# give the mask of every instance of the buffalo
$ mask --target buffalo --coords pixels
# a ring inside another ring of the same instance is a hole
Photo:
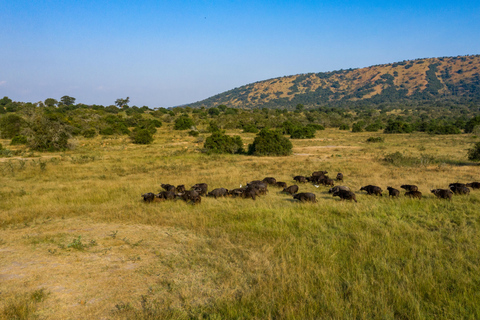
[[[339,181],[343,181],[344,176],[343,175],[342,173],[338,173],[336,177],[336,180]]]
[[[176,196],[175,192],[169,191],[163,191],[156,195],[157,198],[165,200],[171,200],[176,198]]]
[[[276,179],[272,177],[267,177],[263,179],[262,182],[273,185],[276,184]]]
[[[216,198],[219,197],[224,197],[228,195],[228,190],[224,188],[217,188],[208,193],[207,196]]]
[[[293,177],[293,179],[294,180],[300,183],[306,183],[307,181],[305,176],[297,176]]]
[[[145,202],[150,202],[154,201],[155,197],[155,194],[150,192],[148,193],[142,194],[142,196]]]
[[[415,185],[401,185],[401,188],[406,190],[407,191],[418,191],[418,187]]]
[[[277,181],[275,184],[276,187],[285,188],[287,187],[287,184],[285,182],[281,182]]]
[[[405,196],[412,198],[416,198],[421,199],[422,197],[422,193],[419,191],[409,191],[405,193]]]
[[[389,196],[394,197],[398,197],[400,195],[400,191],[392,187],[388,186],[387,189],[389,193]]]
[[[164,190],[169,191],[175,192],[175,186],[170,184],[161,184],[161,186]]]
[[[187,202],[192,201],[190,202],[196,203],[200,203],[201,199],[199,192],[198,192],[195,190],[186,190],[181,196],[181,198]]]
[[[257,190],[254,188],[249,187],[247,188],[246,188],[242,194],[241,193],[242,198],[253,198],[251,199],[256,200],[256,195],[258,194],[258,190]]]
[[[257,194],[265,195],[268,191],[268,187],[266,183],[259,181],[253,181],[247,184],[247,186],[248,188],[252,188],[258,190]]]
[[[206,183],[199,183],[192,186],[191,189],[193,189],[198,192],[200,196],[205,196],[207,194],[208,186]]]
[[[234,197],[239,196],[241,196],[243,194],[246,189],[246,187],[242,187],[244,188],[238,188],[229,190],[228,193],[230,195]]]
[[[366,185],[368,186],[361,187],[360,191],[366,191],[368,195],[378,195],[383,196],[382,194],[382,190],[380,187],[371,185]]]
[[[467,187],[474,189],[480,189],[480,182],[473,182],[471,183],[467,183],[466,186]]]
[[[176,192],[178,193],[182,193],[185,192],[186,189],[184,185],[178,185],[176,188]]]
[[[334,180],[329,178],[325,176],[324,178],[323,176],[323,178],[319,180],[319,183],[326,186],[332,186],[333,188],[334,184]]]
[[[330,189],[329,189],[328,193],[333,193],[337,192],[341,190],[346,191],[350,191],[350,188],[346,186],[336,186],[334,187]]]
[[[291,186],[284,188],[282,192],[288,193],[292,195],[298,192],[299,188],[297,185],[291,185]]]
[[[311,193],[299,193],[294,195],[293,194],[293,198],[302,202],[317,202],[315,194]]]
[[[456,194],[467,195],[470,193],[470,189],[464,185],[451,185],[450,188],[451,191]]]
[[[312,175],[313,176],[324,176],[329,173],[326,171],[315,171],[317,172],[313,172]]]
[[[346,200],[353,200],[356,202],[357,202],[355,193],[351,192],[353,191],[345,190],[339,190],[335,192],[334,191],[333,196],[337,196],[341,198],[339,199]]]
[[[453,192],[447,189],[434,189],[430,191],[438,198],[451,200],[453,195]]]

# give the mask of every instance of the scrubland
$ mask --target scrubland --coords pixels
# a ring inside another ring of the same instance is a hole
[[[2,158],[0,164],[0,318],[77,319],[185,319],[189,318],[236,319],[480,319],[480,191],[473,190],[469,196],[455,196],[451,202],[434,198],[429,189],[447,188],[449,183],[480,181],[480,166],[466,160],[466,151],[477,138],[470,135],[434,136],[419,133],[409,134],[352,133],[333,129],[318,131],[315,139],[293,141],[295,154],[285,157],[257,157],[238,155],[207,155],[200,152],[205,135],[195,137],[163,127],[157,132],[153,145],[144,146],[134,145],[125,137],[79,139],[74,150],[57,153],[35,153],[25,158]],[[294,175],[308,175],[317,170],[327,170],[332,177],[342,171],[347,186],[356,192],[358,203],[342,201],[329,195],[328,187],[300,184],[300,192],[315,192],[318,203],[300,203],[270,185],[268,194],[255,200],[236,198],[203,198],[201,204],[193,205],[180,201],[144,203],[140,194],[160,191],[160,183],[191,185],[204,182],[211,188],[235,188],[249,181],[271,176],[292,185]],[[404,198],[373,197],[357,190],[367,184],[398,187],[403,184],[416,184],[424,195],[421,200]],[[385,155],[399,152],[405,157],[394,163],[383,162]],[[241,134],[244,143],[250,143],[255,135],[228,130],[232,134]],[[384,143],[366,143],[370,136],[386,138]]]

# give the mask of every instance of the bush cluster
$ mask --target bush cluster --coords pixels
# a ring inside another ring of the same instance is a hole
[[[250,144],[248,150],[248,154],[252,155],[261,156],[280,156],[291,155],[293,146],[289,139],[284,137],[280,131],[275,130],[271,130],[264,128],[259,133],[255,138],[252,144]]]
[[[229,136],[221,132],[217,131],[217,132],[212,133],[212,135],[206,138],[204,145],[204,149],[206,153],[210,154],[217,153],[217,154],[222,153],[235,154],[244,153],[243,142],[240,136]]]

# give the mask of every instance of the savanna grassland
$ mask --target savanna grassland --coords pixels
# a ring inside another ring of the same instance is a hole
[[[205,134],[195,137],[166,125],[158,130],[152,145],[133,145],[126,136],[77,138],[75,150],[54,153],[32,153],[32,157],[0,158],[0,318],[77,319],[152,319],[161,318],[264,319],[480,319],[480,191],[473,190],[469,196],[455,196],[451,202],[434,198],[429,189],[447,188],[449,183],[480,181],[480,166],[467,160],[466,150],[479,139],[469,134],[452,135],[357,133],[330,128],[317,132],[315,139],[293,140],[293,155],[285,157],[258,157],[242,155],[207,155],[200,152]],[[318,203],[300,203],[270,185],[268,194],[255,200],[236,198],[203,198],[201,204],[193,205],[181,201],[144,203],[140,194],[160,191],[160,183],[193,185],[204,181],[211,188],[235,188],[249,181],[271,176],[290,185],[295,175],[308,175],[317,170],[327,170],[333,178],[340,171],[346,176],[343,183],[356,192],[358,204],[331,197],[327,187],[301,184],[300,191],[316,193]],[[398,187],[403,184],[417,184],[424,197],[420,200],[404,198],[373,197],[357,190],[368,184]],[[227,129],[228,134],[240,134],[245,144],[251,143],[255,135]],[[399,151],[403,157],[391,163],[384,161],[385,156]],[[366,143],[371,136],[385,138],[383,143]]]

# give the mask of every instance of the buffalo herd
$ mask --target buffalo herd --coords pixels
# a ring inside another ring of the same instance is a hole
[[[266,195],[268,191],[268,186],[271,186],[284,189],[280,192],[293,196],[293,199],[303,202],[317,202],[315,194],[310,192],[299,192],[299,186],[295,184],[288,186],[286,182],[277,181],[274,177],[267,177],[262,180],[256,180],[249,182],[245,185],[235,189],[217,188],[208,192],[208,185],[205,183],[199,183],[192,186],[187,190],[184,185],[175,186],[170,184],[160,184],[163,190],[156,194],[151,192],[142,194],[144,202],[153,202],[169,200],[180,199],[193,204],[199,204],[203,196],[216,198],[223,197],[233,197],[250,198],[254,200],[259,196]],[[328,192],[342,200],[348,200],[357,202],[356,195],[348,186],[334,185],[334,180],[327,177],[327,171],[316,171],[310,176],[294,176],[293,180],[298,183],[303,183],[312,182],[315,186],[322,185],[331,187]],[[451,200],[454,194],[459,195],[469,195],[470,189],[480,189],[480,182],[474,182],[465,184],[456,182],[449,185],[449,189],[434,189],[430,191],[438,198]],[[422,195],[417,186],[405,184],[399,187],[405,190],[404,196],[412,198],[421,199]],[[381,187],[373,185],[362,186],[359,191],[365,191],[367,195],[383,196],[383,191]],[[402,193],[398,190],[388,185],[387,189],[389,197],[395,198],[399,197]],[[336,181],[343,181],[344,177],[342,173],[338,173],[336,177]]]

